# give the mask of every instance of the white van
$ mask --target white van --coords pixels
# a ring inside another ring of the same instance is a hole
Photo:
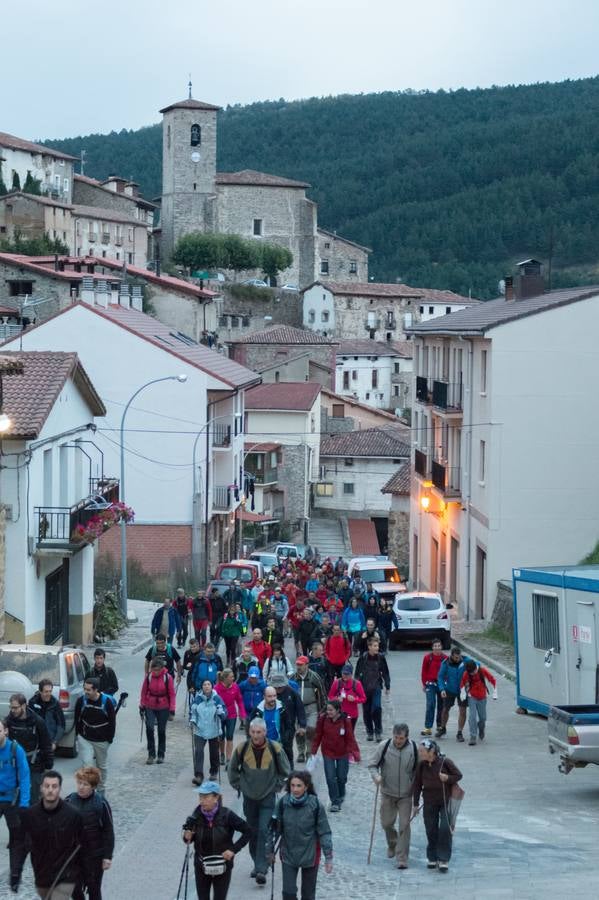
[[[363,556],[350,559],[348,567],[348,573],[350,578],[356,577],[357,570],[365,583],[372,583],[373,588],[382,596],[394,598],[398,592],[404,592],[407,588],[401,580],[397,566],[386,557],[382,556]]]

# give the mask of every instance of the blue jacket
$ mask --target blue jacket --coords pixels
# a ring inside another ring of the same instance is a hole
[[[174,636],[181,627],[180,618],[176,610],[170,606],[168,614],[168,642],[171,643]],[[152,636],[156,636],[160,631],[164,608],[160,607],[155,613],[152,620],[151,629]]]
[[[189,718],[195,734],[207,740],[221,736],[222,728],[222,722],[227,716],[226,707],[219,695],[214,690],[209,697],[200,692],[195,695],[190,707]]]
[[[343,630],[351,633],[355,633],[364,630],[366,626],[366,623],[363,611],[361,607],[354,608],[349,605],[344,611],[341,624]]]
[[[258,679],[254,685],[247,678],[239,683],[239,687],[242,695],[245,708],[249,715],[252,710],[262,701],[266,682],[262,679]]]
[[[19,794],[18,803],[19,807],[29,807],[30,801],[30,772],[25,751],[18,743],[7,738],[4,747],[0,749],[0,803],[12,803],[18,786]],[[12,745],[15,743],[16,755],[13,755]]]
[[[209,660],[203,650],[193,668],[191,676],[191,682],[197,691],[201,691],[201,685],[204,680],[210,680],[213,685],[217,682],[217,673],[223,669],[223,665],[221,657],[215,653]]]
[[[440,691],[444,691],[458,696],[460,692],[460,685],[464,670],[464,665],[470,658],[466,656],[463,656],[459,665],[455,666],[449,664],[449,659],[444,660],[441,665],[438,676],[438,687]]]

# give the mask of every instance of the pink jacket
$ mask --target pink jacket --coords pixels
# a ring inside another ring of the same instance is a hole
[[[328,699],[341,700],[341,708],[350,718],[354,719],[358,717],[359,712],[358,705],[366,701],[366,696],[361,682],[352,678],[345,683],[342,678],[336,678],[333,683],[328,694]],[[350,695],[355,699],[349,700],[347,695]]]
[[[145,676],[142,686],[140,702],[140,706],[153,710],[160,710],[168,708],[170,712],[174,714],[176,710],[176,696],[173,678],[167,672],[165,667],[156,674],[151,673]]]
[[[227,711],[227,719],[239,718],[243,719],[247,718],[247,714],[244,705],[242,696],[239,687],[237,683],[233,683],[230,687],[226,688],[220,681],[215,686],[215,691],[222,699]]]

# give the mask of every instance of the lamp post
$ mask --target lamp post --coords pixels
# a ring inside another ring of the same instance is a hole
[[[123,411],[120,426],[120,501],[125,503],[125,465],[124,432],[125,419],[131,404],[138,395],[149,386],[158,383],[172,380],[182,383],[187,382],[187,375],[182,374],[174,376],[167,376],[151,380],[139,387],[129,399]],[[126,618],[127,612],[127,596],[128,592],[127,577],[127,560],[126,523],[123,519],[120,524],[121,530],[121,610]]]

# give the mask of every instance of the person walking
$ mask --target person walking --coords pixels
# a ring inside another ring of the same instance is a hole
[[[188,633],[191,599],[187,597],[184,588],[178,588],[172,605],[177,613],[179,620],[179,627],[176,633],[177,643],[178,648],[184,647],[187,640]]]
[[[149,674],[151,661],[156,657],[162,657],[165,666],[169,674],[176,679],[177,686],[181,680],[182,670],[181,656],[169,641],[168,643],[165,634],[159,633],[156,637],[154,644],[148,650],[144,658],[144,669],[146,674]]]
[[[493,699],[497,699],[497,685],[495,677],[489,670],[473,660],[468,660],[465,664],[460,687],[466,692],[468,707],[468,722],[470,737],[468,746],[475,746],[477,742],[477,735],[482,742],[485,738],[485,732],[487,716],[487,694],[489,693],[488,682],[493,686]]]
[[[247,715],[239,685],[235,681],[234,672],[229,668],[225,668],[218,676],[215,690],[225,705],[227,716],[222,722],[223,736],[220,743],[220,762],[227,767],[231,758],[233,747],[233,737],[238,716],[242,722],[246,719]]]
[[[199,656],[193,667],[190,680],[193,690],[199,690],[203,681],[210,680],[214,686],[217,681],[218,673],[223,671],[223,664],[221,656],[216,654],[214,646],[208,642],[200,652]]]
[[[381,699],[383,686],[388,696],[390,692],[390,676],[387,661],[379,652],[379,642],[373,638],[368,643],[368,651],[360,656],[355,669],[355,678],[362,683],[366,697],[363,707],[363,718],[367,733],[367,741],[382,740],[382,712]]]
[[[311,607],[306,607],[303,611],[299,624],[296,630],[296,638],[301,649],[301,655],[308,655],[312,648],[314,642],[320,639],[321,634],[319,624],[314,618],[314,614]]]
[[[144,677],[141,689],[139,710],[141,714],[145,719],[148,757],[145,763],[149,765],[155,762],[159,764],[164,763],[166,747],[166,730],[168,721],[174,718],[176,707],[176,693],[173,678],[168,673],[162,657],[156,657],[151,661],[149,674]],[[158,733],[158,751],[156,756],[155,727]]]
[[[266,736],[266,723],[261,719],[255,719],[250,722],[248,739],[234,749],[228,771],[228,778],[232,788],[242,794],[244,814],[251,831],[249,847],[254,865],[251,875],[260,886],[266,884],[267,861],[266,856],[266,845],[269,823],[274,811],[276,794],[283,786],[290,773],[290,765],[282,746],[277,742],[268,740]]]
[[[19,887],[24,863],[28,853],[20,817],[20,810],[28,808],[30,801],[30,772],[26,754],[22,746],[8,737],[8,728],[5,720],[0,719],[0,817],[4,814],[9,834],[10,889],[16,893]]]
[[[247,632],[247,619],[245,615],[237,604],[232,604],[222,617],[220,625],[220,633],[224,639],[226,651],[226,664],[231,666],[235,660],[237,655],[237,649],[239,641]]]
[[[349,768],[349,759],[351,755],[357,763],[360,759],[360,751],[354,737],[352,724],[346,714],[342,712],[339,701],[329,700],[324,713],[319,716],[311,749],[312,756],[316,755],[320,746],[322,752],[325,776],[331,803],[330,812],[339,812],[344,801]]]
[[[252,653],[256,658],[261,672],[267,659],[272,655],[272,646],[264,641],[261,629],[259,628],[254,628],[252,632],[252,639],[249,643]]]
[[[267,659],[263,667],[262,676],[265,681],[268,681],[271,676],[277,674],[283,674],[290,677],[294,669],[293,665],[287,657],[281,644],[272,644],[272,656]]]
[[[261,677],[258,666],[250,666],[247,673],[247,678],[239,682],[240,691],[242,695],[244,705],[248,717],[252,710],[260,703],[264,696],[264,692],[266,685],[265,681]],[[249,724],[248,719],[246,719],[245,726]]]
[[[162,606],[157,609],[153,617],[151,624],[151,634],[155,639],[160,633],[168,639],[168,643],[172,644],[176,634],[180,629],[180,621],[176,609],[172,606],[170,598],[165,598]]]
[[[105,666],[105,659],[106,655],[103,648],[97,648],[94,652],[94,666],[89,674],[99,679],[99,690],[103,693],[107,694],[114,698],[119,688],[118,679],[115,672],[112,668]]]
[[[221,787],[216,781],[209,780],[202,783],[196,790],[199,795],[199,804],[183,824],[183,842],[194,846],[194,863],[197,900],[210,900],[211,895],[214,900],[226,900],[234,867],[234,858],[249,841],[251,834],[250,828],[246,821],[223,804]],[[234,841],[234,836],[237,831],[241,836]]]
[[[207,639],[207,631],[212,619],[212,611],[210,601],[207,599],[203,590],[197,590],[196,597],[192,600],[191,609],[192,621],[195,637],[199,640],[201,648],[205,646]]]
[[[115,708],[112,700],[108,695],[100,693],[98,680],[92,676],[88,676],[84,682],[84,695],[77,699],[74,716],[76,733],[78,734],[82,763],[86,766],[96,765],[101,773],[101,781],[98,790],[102,793],[106,791],[107,775],[107,759],[109,747],[114,740],[116,723]]]
[[[204,753],[207,742],[209,749],[209,771],[211,780],[217,778],[219,771],[219,742],[222,731],[222,724],[228,715],[224,702],[214,689],[210,679],[205,679],[201,684],[196,692],[190,705],[189,714],[190,727],[192,728],[192,741],[194,772],[193,783],[200,786],[204,779]]]
[[[306,727],[306,715],[304,707],[295,685],[291,687],[286,676],[282,674],[274,674],[269,681],[269,687],[275,687],[277,700],[281,705],[280,717],[281,741],[291,767],[293,767],[293,743],[295,735],[305,735]]]
[[[74,888],[81,878],[81,865],[80,852],[84,823],[81,815],[72,804],[65,803],[61,798],[62,775],[58,771],[50,770],[44,773],[40,788],[41,801],[20,812],[24,833],[29,842],[35,885],[40,898],[51,900],[66,900],[72,896]]]
[[[443,716],[443,701],[439,690],[438,681],[439,672],[442,664],[448,657],[442,650],[442,642],[436,638],[432,643],[431,652],[424,655],[421,668],[422,689],[426,697],[425,720],[424,729],[420,732],[424,736],[431,736],[436,713],[437,730],[436,737],[444,735]]]
[[[210,636],[210,640],[214,645],[217,651],[222,633],[221,628],[224,617],[228,610],[228,605],[218,588],[213,588],[210,594],[209,600],[211,608],[212,618],[209,631]],[[239,606],[240,611],[243,608]]]
[[[242,648],[242,652],[234,661],[232,666],[236,679],[237,683],[240,683],[248,677],[248,672],[251,667],[257,667],[257,658],[252,654],[251,646],[246,644]]]
[[[330,681],[341,676],[342,669],[348,661],[351,655],[352,650],[350,641],[347,636],[342,632],[340,624],[334,624],[332,627],[332,633],[326,640],[324,646],[324,653],[328,668]]]
[[[423,798],[423,817],[427,838],[427,865],[431,870],[438,867],[441,872],[446,873],[452,853],[452,834],[448,816],[448,804],[451,786],[461,780],[462,774],[455,764],[440,752],[438,744],[433,740],[426,738],[421,741],[418,749],[419,761],[414,778],[413,793],[413,815],[418,814],[421,794]]]
[[[319,676],[309,669],[309,661],[307,656],[299,656],[296,660],[296,667],[295,672],[291,674],[291,680],[295,682],[299,696],[304,708],[306,725],[305,730],[301,727],[296,733],[296,740],[298,752],[297,763],[306,763],[307,748],[311,743],[315,733],[316,724],[319,714],[325,710],[327,697],[325,688]]]
[[[328,699],[341,701],[341,710],[346,713],[351,722],[355,735],[355,729],[359,713],[359,705],[366,703],[366,695],[361,682],[353,678],[353,671],[351,663],[347,662],[342,668],[340,678],[335,679],[328,694]]]
[[[349,604],[344,611],[341,622],[342,629],[352,643],[354,653],[355,657],[359,655],[358,647],[362,634],[366,627],[366,623],[363,610],[356,596],[352,596]]]
[[[43,679],[39,682],[38,691],[29,699],[28,708],[30,709],[44,720],[52,743],[52,751],[55,752],[58,744],[64,734],[66,725],[64,714],[57,699],[53,695],[53,682],[49,679]]]
[[[27,707],[26,697],[22,694],[18,693],[10,696],[9,701],[9,714],[7,720],[8,735],[10,739],[17,742],[25,751],[30,771],[30,803],[35,803],[39,798],[40,786],[44,771],[52,769],[54,762],[54,757],[50,735],[43,719]]]
[[[267,859],[274,865],[276,841],[280,839],[279,850],[282,867],[282,900],[294,900],[297,896],[297,877],[301,871],[301,900],[315,900],[317,878],[321,855],[325,858],[325,872],[330,875],[333,870],[333,845],[331,828],[324,807],[317,797],[310,773],[303,771],[293,771],[287,781],[286,792],[278,801],[269,828],[267,843]]]
[[[393,725],[392,738],[381,742],[372,753],[368,768],[375,784],[379,786],[381,792],[380,821],[387,840],[387,856],[391,858],[396,857],[396,863],[399,870],[408,868],[411,832],[410,827],[414,778],[419,760],[418,751],[415,742],[409,739],[409,728],[406,723]],[[394,826],[399,817],[399,833]]]
[[[193,692],[193,686],[192,675],[195,665],[199,660],[202,652],[198,641],[195,637],[191,637],[189,644],[189,647],[184,653],[182,665],[182,672],[186,674],[186,682],[188,691]]]
[[[83,821],[82,849],[81,858],[82,880],[75,888],[73,895],[74,900],[85,900],[85,894],[89,900],[102,900],[101,886],[104,873],[111,867],[115,843],[112,813],[109,803],[103,795],[97,793],[97,788],[100,782],[100,772],[95,766],[87,767],[83,766],[75,772],[76,791],[66,797],[66,802],[71,804],[80,814]]]
[[[460,687],[465,663],[470,658],[462,656],[462,652],[459,647],[453,646],[448,658],[442,662],[438,677],[438,688],[443,702],[442,725],[436,736],[440,737],[445,735],[450,711],[456,701],[458,706],[458,726],[456,736],[458,742],[464,742],[463,731],[466,722],[467,698],[461,699],[460,694]]]

